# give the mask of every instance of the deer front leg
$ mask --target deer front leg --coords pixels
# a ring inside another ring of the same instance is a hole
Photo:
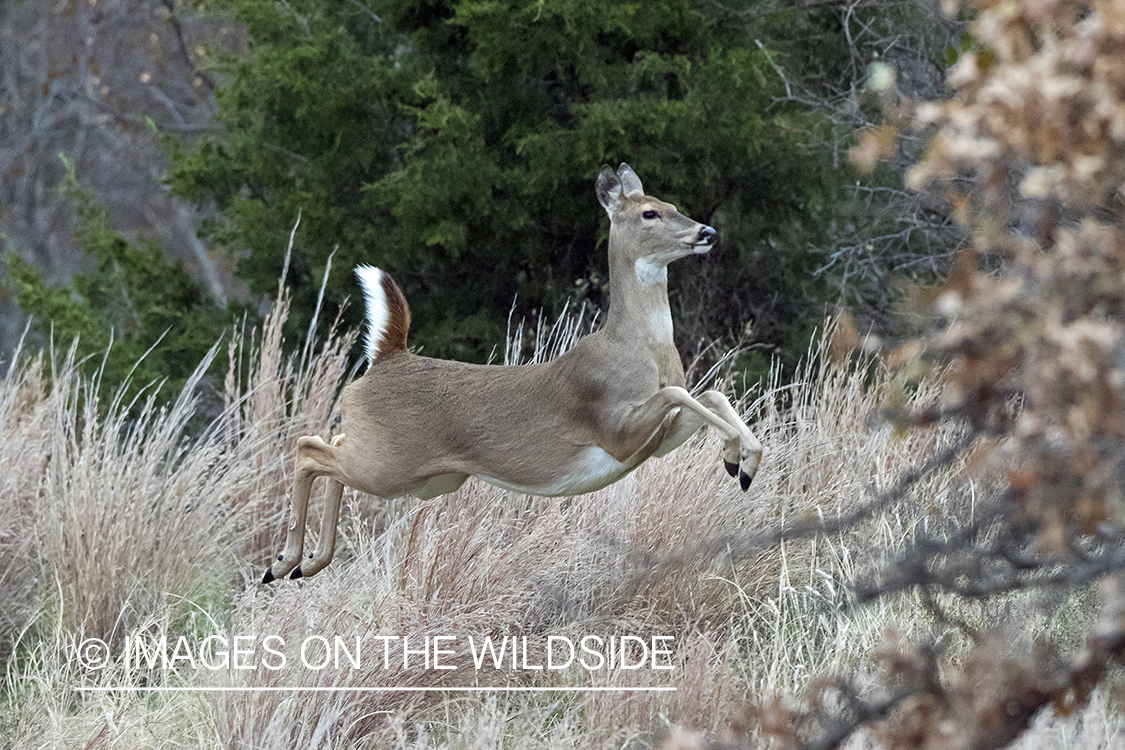
[[[292,495],[290,512],[285,545],[275,561],[267,569],[261,583],[267,584],[288,574],[300,564],[302,554],[309,497],[313,480],[318,476],[331,472],[330,459],[334,457],[333,449],[318,436],[299,438],[297,445],[296,474]]]
[[[736,471],[744,459],[750,472],[756,471],[762,447],[743,424],[750,441],[744,441],[742,431],[700,401],[693,398],[683,387],[670,386],[660,390],[647,401],[631,410],[626,416],[618,434],[618,444],[610,453],[620,460],[635,454],[646,446],[663,426],[668,428],[654,454],[662,455],[683,442],[700,426],[707,425],[716,430],[724,442],[722,455],[729,471],[732,465]],[[752,473],[748,473],[741,481],[744,491],[748,486]],[[670,423],[665,420],[676,411]],[[728,402],[727,407],[734,413]]]
[[[730,424],[739,432],[741,448],[740,465],[725,462],[726,468],[731,477],[738,475],[743,492],[747,490],[759,467],[763,450],[761,443],[745,423],[724,394],[714,389],[700,394],[699,401]]]

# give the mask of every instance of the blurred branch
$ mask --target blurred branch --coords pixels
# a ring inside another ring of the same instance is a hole
[[[177,15],[175,5],[175,0],[159,0],[167,10],[169,23],[172,27],[177,43],[177,47],[183,61],[192,71],[208,88],[212,92],[216,90],[216,85],[209,75],[197,67],[188,49],[180,20]]]
[[[372,11],[365,5],[357,0],[348,0],[354,5],[359,8],[372,18],[376,23],[382,23],[382,19]]]
[[[618,607],[623,606],[646,584],[685,565],[713,560],[717,556],[725,556],[734,561],[749,559],[782,543],[808,539],[821,535],[830,536],[852,528],[883,512],[907,496],[921,480],[935,472],[949,467],[971,447],[982,433],[968,430],[953,443],[915,469],[901,476],[893,487],[879,493],[870,485],[868,490],[873,499],[849,512],[830,518],[818,516],[743,535],[708,539],[687,547],[675,554],[663,556],[656,560],[649,559],[624,582],[617,593]]]

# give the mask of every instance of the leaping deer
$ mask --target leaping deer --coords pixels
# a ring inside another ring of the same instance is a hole
[[[471,475],[508,490],[545,496],[577,495],[597,490],[625,476],[648,458],[667,454],[706,424],[719,432],[726,469],[747,490],[760,462],[763,447],[723,394],[712,389],[693,398],[685,388],[685,373],[675,346],[667,287],[667,265],[678,258],[711,250],[716,230],[683,216],[674,206],[644,194],[641,181],[627,164],[616,171],[605,165],[596,180],[596,194],[611,220],[608,250],[612,296],[605,326],[549,363],[519,366],[476,365],[417,356],[406,349],[410,312],[403,293],[387,273],[366,265],[355,269],[366,301],[366,373],[343,390],[343,433],[327,443],[317,435],[298,439],[295,480],[285,546],[263,577],[263,584],[291,573],[291,578],[309,577],[326,567],[334,553],[339,509],[344,485],[387,499],[409,494],[424,499],[457,490]],[[302,559],[307,507],[313,479],[327,476],[329,488],[317,551]]]

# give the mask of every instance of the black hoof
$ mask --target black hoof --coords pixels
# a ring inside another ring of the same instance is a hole
[[[297,567],[292,573],[289,577],[293,580],[299,579],[303,577],[303,575],[300,567]]]
[[[743,492],[747,491],[750,486],[752,481],[752,477],[745,472],[741,472],[739,476],[740,485]]]
[[[730,476],[734,477],[738,476],[739,470],[739,464],[723,460],[726,470]]]
[[[275,579],[272,573],[272,565],[269,569],[268,567],[262,580],[262,584],[267,584],[271,583]]]

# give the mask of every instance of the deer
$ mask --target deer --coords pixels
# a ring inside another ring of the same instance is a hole
[[[622,478],[650,458],[666,455],[706,425],[719,435],[724,466],[746,492],[760,464],[763,447],[723,393],[711,389],[693,397],[686,388],[685,371],[674,343],[666,266],[679,258],[711,251],[717,230],[682,215],[675,206],[645,194],[639,177],[623,162],[616,171],[605,165],[596,178],[596,196],[610,218],[608,246],[610,302],[604,325],[549,362],[524,365],[481,365],[425,357],[407,350],[410,310],[401,289],[386,271],[363,265],[355,269],[365,302],[367,370],[342,391],[342,432],[329,442],[316,435],[298,438],[287,534],[283,549],[264,574],[263,585],[288,575],[292,580],[312,576],[328,565],[334,556],[339,511],[344,486],[387,500],[408,495],[424,500],[456,491],[471,475],[505,490],[541,496],[569,496],[593,492]],[[314,479],[327,478],[326,503],[316,550],[303,557],[307,508]]]

